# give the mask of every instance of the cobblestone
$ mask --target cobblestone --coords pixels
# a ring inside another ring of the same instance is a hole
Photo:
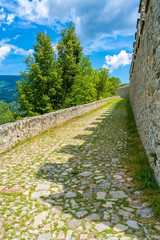
[[[127,157],[128,151],[126,147],[126,143],[129,136],[125,123],[126,119],[126,110],[122,100],[114,100],[109,104],[98,109],[84,116],[77,118],[58,127],[52,129],[11,149],[1,155],[0,169],[3,169],[0,178],[1,183],[0,192],[1,217],[0,224],[0,238],[9,240],[12,239],[36,239],[41,240],[66,239],[70,240],[89,239],[101,240],[106,239],[112,240],[145,239],[152,239],[159,234],[159,224],[154,219],[146,218],[140,216],[138,210],[145,209],[147,212],[148,205],[141,203],[141,195],[135,200],[134,191],[129,189],[131,179],[128,175],[124,167],[119,163],[121,159]],[[153,230],[153,225],[155,225],[156,231]]]

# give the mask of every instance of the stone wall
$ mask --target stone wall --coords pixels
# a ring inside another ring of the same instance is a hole
[[[26,139],[34,136],[50,128],[62,123],[75,117],[84,114],[105,104],[109,101],[119,97],[111,97],[106,99],[105,99],[87,104],[69,108],[37,116],[28,118],[11,123],[0,125],[0,152],[3,152],[13,146],[17,143]]]
[[[129,84],[121,87],[120,87],[116,95],[120,96],[122,98],[129,98],[130,94],[130,85]]]
[[[158,182],[160,185],[160,0],[141,0],[139,8],[140,18],[137,22],[137,31],[135,35],[134,49],[130,71],[130,99],[136,121],[138,130],[151,165],[154,170],[155,175]]]

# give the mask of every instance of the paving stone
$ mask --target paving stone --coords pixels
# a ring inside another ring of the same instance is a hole
[[[90,191],[88,191],[84,194],[83,195],[84,199],[91,200],[92,198],[92,192]]]
[[[73,229],[80,225],[82,222],[81,220],[71,219],[73,220],[68,220],[67,223],[69,227]]]
[[[108,203],[102,205],[106,208],[111,208],[114,203],[112,202],[106,202]]]
[[[136,221],[132,220],[129,220],[126,222],[128,226],[134,228],[135,229],[139,229],[139,227]]]
[[[112,176],[116,179],[122,179],[122,176],[118,175],[114,175]]]
[[[73,215],[66,213],[68,214],[65,213],[63,214],[62,215],[62,219],[65,219],[73,217],[71,216]]]
[[[43,196],[46,197],[50,195],[50,191],[46,190],[42,190],[44,191],[33,192],[31,195],[31,198],[35,199],[39,198]]]
[[[153,210],[148,208],[144,209],[137,210],[137,213],[141,215],[140,216],[145,218],[149,218],[153,216]]]
[[[88,239],[88,235],[86,234],[81,234],[80,237],[81,240],[86,239]]]
[[[111,181],[112,180],[112,176],[108,175],[107,178],[108,181]]]
[[[85,223],[87,229],[91,228],[93,226],[88,222]]]
[[[113,198],[117,199],[124,198],[128,198],[128,196],[122,191],[110,191],[110,195],[111,194]]]
[[[72,230],[68,230],[67,233],[66,240],[72,240],[75,239],[71,237],[73,232]]]
[[[61,213],[61,212],[63,208],[60,206],[54,206],[56,207],[52,207],[52,213]]]
[[[99,207],[100,203],[101,202],[96,202],[92,204],[97,208]]]
[[[88,220],[99,220],[100,218],[101,217],[97,214],[92,214],[88,216],[85,218]]]
[[[50,188],[50,183],[40,184],[41,183],[37,184],[36,191],[45,190],[51,189]]]
[[[118,238],[116,237],[111,237],[107,238],[107,240],[118,240]]]
[[[160,225],[156,225],[154,226],[159,232],[160,230]]]
[[[134,211],[134,209],[127,207],[123,207],[123,209],[127,211],[132,212]]]
[[[4,193],[8,194],[6,193],[10,194],[19,193],[25,191],[23,189],[17,186],[13,186],[15,187],[11,187],[10,189],[3,189],[3,186],[0,190],[0,192]]]
[[[71,191],[67,193],[66,196],[68,198],[76,197],[77,194],[74,192]]]
[[[93,178],[95,179],[95,180],[104,178],[104,176],[98,176]]]
[[[49,230],[47,231],[51,230],[51,228],[50,224],[45,224],[43,228],[43,230],[47,230],[45,231]]]
[[[45,211],[41,213],[34,217],[34,221],[33,226],[35,228],[39,227],[37,226],[42,224],[42,221],[44,221],[48,215],[49,211]]]
[[[121,240],[131,240],[131,238],[124,236],[119,239]]]
[[[78,228],[77,226],[77,230],[82,231],[83,231],[83,227],[81,226],[79,226]]]
[[[105,199],[106,195],[106,193],[104,192],[97,192],[97,199]]]
[[[138,196],[142,194],[142,192],[140,191],[136,191],[135,190],[134,195]]]
[[[45,233],[47,234],[43,234],[39,235],[37,239],[40,240],[50,240],[51,238],[51,234],[49,233]]]
[[[117,232],[121,232],[122,230],[122,232],[126,230],[127,228],[128,230],[128,227],[124,225],[120,224],[118,224],[114,226],[113,229],[113,230]]]
[[[65,235],[63,231],[60,231],[58,235],[57,239],[65,239]]]
[[[109,213],[105,212],[104,213],[103,219],[106,220],[108,220],[110,217]]]
[[[85,211],[78,211],[77,213],[76,211],[76,216],[79,218],[83,217],[89,212]]]
[[[108,222],[103,222],[95,225],[95,229],[99,232],[102,232],[108,229],[110,229],[110,223]]]
[[[119,212],[119,214],[125,216],[123,217],[128,218],[132,216],[132,214],[130,212],[124,211],[120,209]]]
[[[57,228],[60,228],[64,226],[64,222],[62,221],[57,221],[58,225],[57,224]]]
[[[92,173],[93,172],[86,171],[79,174],[81,176],[87,177],[91,175]]]
[[[114,214],[111,215],[112,221],[111,219],[112,224],[117,223],[121,220],[120,219],[118,215]]]
[[[99,185],[99,188],[109,189],[111,185],[110,183],[103,183]]]

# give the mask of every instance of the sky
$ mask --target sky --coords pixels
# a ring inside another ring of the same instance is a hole
[[[74,23],[77,35],[79,36],[83,50],[85,55],[91,57],[92,66],[95,68],[101,68],[103,67],[109,69],[111,76],[119,77],[122,83],[129,83],[129,72],[133,49],[133,45],[136,28],[136,24],[138,16],[138,12],[139,0],[6,0],[0,0],[0,75],[18,74],[26,68],[24,61],[28,55],[33,53],[33,46],[35,42],[38,30],[50,35],[52,46],[56,49],[56,45],[61,38],[61,30],[69,25],[71,21]]]

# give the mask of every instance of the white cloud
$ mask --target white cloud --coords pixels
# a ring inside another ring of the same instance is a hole
[[[128,50],[128,51],[132,51],[133,47],[132,46],[132,38],[131,40],[126,37],[126,38],[121,41],[117,41],[113,35],[112,39],[111,36],[109,39],[104,37],[104,38],[94,41],[90,41],[86,44],[84,44],[84,52],[86,55],[90,55],[93,52],[112,51],[110,50],[120,50],[124,48]]]
[[[13,39],[15,40],[20,37],[20,35],[16,35]]]
[[[7,57],[11,50],[12,49],[8,46],[3,46],[1,47],[0,48],[0,63]]]
[[[10,24],[14,22],[15,15],[13,14],[8,14],[6,21],[6,24],[10,25]]]
[[[4,9],[2,7],[0,10],[0,24],[5,20],[6,16],[5,12],[4,14]]]
[[[76,30],[80,36],[81,40],[85,41],[92,40],[96,40],[100,38],[104,35],[113,35],[113,33],[119,32],[126,35],[134,34],[135,30],[136,22],[138,14],[138,10],[139,0],[128,0],[130,1],[122,0],[86,0],[32,0],[6,0],[0,0],[0,7],[5,7],[22,21],[26,21],[39,24],[57,26],[61,25],[61,28],[67,22],[72,20],[75,24]]]
[[[8,13],[8,15],[4,10],[4,8],[1,8],[0,11],[0,26],[2,23],[5,24],[9,25],[14,22],[15,15],[11,13],[12,14]]]
[[[54,52],[57,53],[57,43],[56,45],[53,41],[52,45]]]
[[[28,55],[33,53],[33,49],[30,49],[27,51],[14,45],[10,45],[12,50],[14,50],[13,53],[14,54],[26,56],[28,56]]]
[[[112,71],[117,69],[121,66],[125,66],[130,64],[132,59],[132,54],[128,53],[124,50],[122,50],[118,55],[114,55],[114,56],[107,55],[105,58],[106,64],[103,65],[103,68],[107,68],[111,70],[109,71],[112,72]]]
[[[33,54],[33,49],[29,49],[28,51],[24,49],[18,47],[12,44],[7,43],[11,40],[9,39],[4,39],[0,41],[0,63],[10,54],[15,54],[19,55],[28,56],[29,54]]]

